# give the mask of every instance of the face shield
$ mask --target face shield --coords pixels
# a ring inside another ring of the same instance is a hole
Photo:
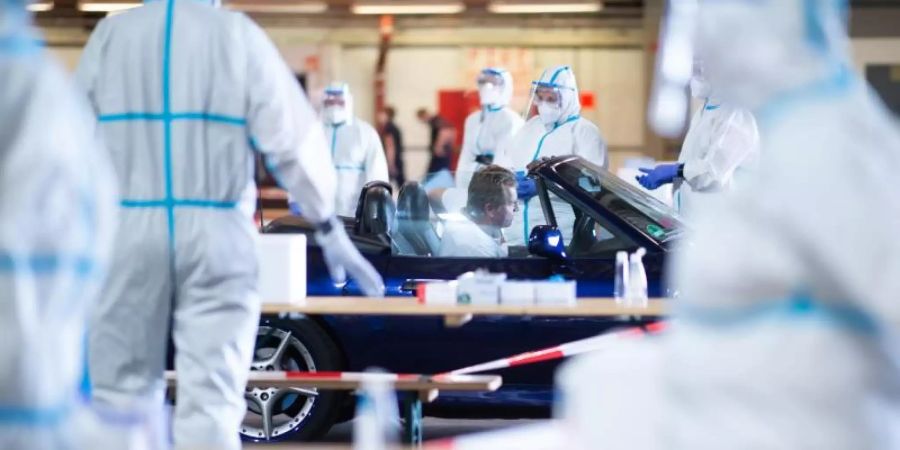
[[[323,101],[323,117],[326,122],[330,124],[340,124],[346,122],[349,117],[349,113],[348,106],[349,102],[344,89],[334,89],[330,88],[325,90]]]
[[[693,69],[693,73],[690,82],[690,88],[691,96],[698,99],[707,99],[711,96],[712,90],[707,80],[702,61],[698,59],[695,59]]]
[[[655,74],[648,112],[649,125],[660,135],[666,137],[677,137],[683,132],[688,122],[689,107],[688,86],[693,75],[694,43],[698,11],[699,6],[697,0],[669,0],[660,28],[659,40],[660,44],[656,62]]]
[[[503,72],[492,69],[485,69],[479,75],[476,81],[479,94],[480,104],[484,107],[501,107],[505,104],[503,92],[506,87],[506,83]]]
[[[541,82],[532,82],[532,87],[529,106],[526,112],[526,120],[536,115],[540,115],[541,121],[547,126],[557,125],[566,119],[564,112],[564,99],[567,95],[571,96],[576,94],[575,89],[557,84],[553,83]]]

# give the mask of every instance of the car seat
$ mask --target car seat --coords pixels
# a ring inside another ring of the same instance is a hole
[[[404,255],[432,256],[437,254],[440,244],[440,240],[431,222],[431,209],[428,197],[423,186],[419,182],[409,181],[400,190],[397,202],[397,209],[396,230],[393,234],[398,253]]]
[[[386,181],[373,181],[363,185],[355,214],[354,234],[364,237],[374,238],[389,244],[391,243],[391,232],[393,228],[396,211],[396,207],[392,195],[392,187]]]

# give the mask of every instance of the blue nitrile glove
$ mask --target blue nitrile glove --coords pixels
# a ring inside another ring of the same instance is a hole
[[[679,164],[661,164],[652,169],[642,168],[638,169],[644,174],[636,176],[636,179],[640,185],[647,189],[652,190],[656,189],[665,184],[670,183],[677,177],[679,170]]]
[[[528,178],[525,172],[519,171],[521,172],[516,172],[517,188],[518,199],[522,201],[527,201],[531,198],[537,195],[537,189],[535,181],[532,179]]]
[[[290,202],[288,203],[289,209],[291,214],[297,216],[302,216],[302,212],[298,203],[296,202]]]

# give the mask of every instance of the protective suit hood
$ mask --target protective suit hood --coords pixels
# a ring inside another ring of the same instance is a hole
[[[351,124],[353,122],[354,114],[354,106],[353,97],[348,84],[345,82],[333,82],[325,88],[323,95],[323,100],[322,117],[326,124],[333,125],[339,123]],[[343,97],[344,101],[344,110],[343,117],[338,120],[334,120],[326,115],[326,108],[324,105],[324,98],[330,95],[339,95]]]
[[[570,66],[566,65],[561,65],[548,68],[544,71],[539,79],[533,82],[534,87],[550,87],[559,89],[561,100],[561,113],[557,125],[579,115],[581,110],[579,93],[575,76]]]
[[[731,0],[702,0],[700,4],[697,41],[698,50],[706,65],[706,74],[716,93],[726,101],[731,101],[756,110],[778,96],[783,96],[794,90],[846,76],[845,72],[850,65],[849,42],[846,32],[847,0],[773,0],[750,2]],[[741,54],[742,58],[733,58],[733,54]]]
[[[499,94],[498,100],[489,105],[483,105],[498,109],[509,105],[512,99],[514,87],[513,83],[513,79],[509,71],[505,69],[497,67],[489,67],[482,70],[482,74],[502,77],[503,84]]]

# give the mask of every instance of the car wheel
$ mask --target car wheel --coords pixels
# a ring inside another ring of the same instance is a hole
[[[241,427],[241,435],[244,439],[256,442],[282,440],[288,437],[299,440],[310,440],[324,435],[334,423],[346,393],[335,391],[324,391],[313,388],[274,388],[248,387],[245,392],[248,410]],[[341,371],[341,355],[336,345],[319,325],[307,318],[289,320],[277,319],[263,319],[258,330],[253,362],[251,371]]]

